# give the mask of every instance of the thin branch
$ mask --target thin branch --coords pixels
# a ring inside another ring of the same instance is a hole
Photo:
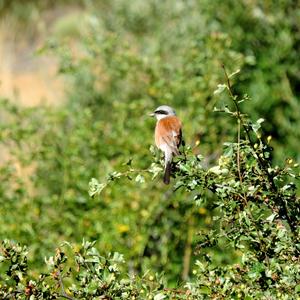
[[[250,131],[246,125],[243,119],[239,105],[233,93],[231,83],[225,67],[224,64],[222,66],[225,76],[227,83],[228,90],[231,98],[236,108],[236,111],[237,117],[240,121],[242,125],[247,138],[253,151],[256,155],[262,171],[266,174],[269,180],[270,188],[271,186],[272,191],[277,191],[277,189],[273,179],[270,175],[268,171],[265,167],[264,161],[261,158],[257,152],[254,146],[254,144],[252,140],[250,135]]]
[[[62,276],[60,270],[58,270],[56,274],[58,275],[58,282],[61,289],[61,293],[60,297],[61,297],[71,300],[76,300],[76,299],[66,294],[68,293],[65,292],[65,288],[63,283]]]
[[[242,179],[240,167],[240,128],[241,130],[240,125],[240,119],[238,119],[238,143],[237,158],[237,164],[239,177],[241,185],[242,185]]]

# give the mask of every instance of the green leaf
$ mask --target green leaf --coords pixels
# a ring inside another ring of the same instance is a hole
[[[111,260],[114,262],[121,263],[125,263],[124,256],[124,255],[117,252],[114,252],[113,256]]]
[[[265,119],[261,118],[257,120],[256,123],[252,124],[252,128],[255,133],[259,132],[257,131],[261,128],[261,124],[265,121],[263,120]]]
[[[217,175],[218,175],[222,174],[222,170],[221,170],[220,166],[213,166],[215,167],[211,167],[208,171],[209,172],[211,172]]]
[[[161,300],[166,298],[166,295],[165,295],[161,293],[158,293],[160,294],[156,294],[154,297],[154,300]]]
[[[104,183],[100,184],[97,179],[94,178],[93,177],[89,183],[89,190],[88,192],[90,197],[92,197],[96,195],[97,194],[98,196],[101,192],[106,186],[106,184]]]
[[[217,89],[213,92],[215,96],[216,95],[222,93],[227,87],[227,85],[225,84],[218,84],[217,87]]]
[[[144,183],[145,181],[144,177],[142,175],[138,174],[135,179],[136,182],[140,183]]]
[[[152,179],[152,180],[156,177],[157,177],[159,173],[163,170],[162,167],[154,163],[153,162],[148,170],[149,172],[153,174]]]
[[[277,215],[278,214],[275,213],[271,214],[268,218],[267,216],[266,221],[271,222],[269,223],[273,222],[273,221]]]
[[[227,77],[230,78],[234,76],[239,73],[240,73],[240,69],[238,69],[232,73]]]

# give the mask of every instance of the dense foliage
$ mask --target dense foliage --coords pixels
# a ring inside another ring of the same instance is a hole
[[[40,55],[50,52],[60,57],[60,73],[68,83],[65,100],[57,107],[21,108],[6,100],[1,101],[0,141],[9,158],[1,164],[0,209],[0,239],[15,240],[29,248],[5,240],[1,248],[0,280],[2,297],[25,298],[34,295],[39,299],[60,297],[90,299],[97,296],[107,299],[149,298],[208,299],[240,298],[251,299],[290,299],[299,293],[299,198],[297,193],[299,149],[299,65],[297,57],[300,35],[299,10],[292,1],[277,3],[270,1],[242,1],[235,3],[228,1],[129,1],[115,0],[92,4],[87,1],[82,12],[80,25],[74,20],[75,35],[69,36],[55,28],[45,47],[39,50]],[[174,178],[170,187],[162,185],[160,154],[152,148],[154,122],[146,115],[162,103],[175,107],[184,124],[184,136],[188,146],[174,164]],[[60,246],[65,240],[73,246]],[[82,242],[83,238],[97,243]]]

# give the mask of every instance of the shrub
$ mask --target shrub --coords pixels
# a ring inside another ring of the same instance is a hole
[[[232,101],[231,107],[228,105],[216,111],[225,113],[237,119],[237,142],[225,142],[225,150],[217,165],[205,170],[201,163],[203,157],[192,153],[186,154],[174,164],[174,175],[176,179],[175,190],[183,189],[194,195],[196,205],[215,211],[213,218],[214,226],[198,232],[198,259],[194,272],[198,278],[192,283],[186,284],[194,297],[206,297],[220,299],[224,297],[254,299],[252,298],[267,299],[289,299],[299,293],[299,234],[300,200],[297,196],[295,180],[299,179],[298,165],[289,159],[283,167],[272,166],[271,159],[271,148],[264,141],[261,129],[262,118],[253,123],[240,109],[240,104],[250,98],[235,96],[230,81],[229,77],[224,67],[225,76],[227,80],[226,84],[219,85],[216,94],[227,90]],[[234,250],[240,258],[237,264],[219,265],[213,250],[217,246],[227,251]],[[124,173],[113,173],[105,184],[99,184],[95,178],[90,183],[90,195],[100,194],[102,190],[110,181],[124,176],[131,179],[131,174],[137,172],[132,168]],[[153,173],[160,170],[159,166],[152,166],[147,172]],[[207,189],[214,194],[216,198],[207,197]],[[138,170],[136,181],[141,181],[141,176]]]
[[[66,79],[66,97],[58,107],[21,108],[6,101],[1,101],[0,142],[9,153],[0,173],[1,228],[0,237],[28,245],[28,279],[37,282],[40,274],[48,271],[43,261],[65,240],[75,249],[79,249],[83,238],[96,241],[95,247],[100,253],[123,252],[125,263],[120,277],[129,278],[133,274],[164,273],[165,284],[154,292],[166,294],[165,288],[176,287],[171,297],[225,298],[242,296],[275,297],[277,287],[281,297],[293,297],[299,289],[297,285],[298,233],[299,201],[296,190],[298,175],[297,165],[299,142],[299,122],[297,104],[299,27],[296,23],[298,11],[291,2],[263,4],[257,1],[239,3],[233,6],[225,1],[191,1],[185,5],[181,2],[131,1],[114,0],[101,2],[98,7],[86,1],[75,40],[61,34],[50,38],[44,50],[57,54],[60,59],[60,75]],[[186,157],[178,157],[174,169],[176,193],[161,183],[159,175],[162,168],[158,154],[149,155],[154,123],[145,116],[157,106],[166,103],[175,107],[183,121],[185,140],[192,149],[185,149]],[[240,68],[239,85],[234,76],[230,77],[232,88],[227,82],[216,87],[224,79],[223,62],[230,74]],[[54,296],[62,293],[55,280],[50,285]],[[73,263],[71,259],[65,261],[62,273],[66,274]],[[75,282],[72,276],[64,281],[67,290]],[[1,263],[0,274],[5,274],[9,267]],[[246,110],[255,123],[238,111]],[[13,287],[15,283],[4,280],[3,286]],[[94,197],[88,197],[87,188],[92,177],[90,192]],[[249,92],[256,101],[250,101],[244,91]],[[221,91],[231,91],[237,97]],[[160,280],[155,280],[155,286],[160,286]],[[266,134],[260,131],[263,123]]]
[[[299,167],[289,159],[284,167],[272,166],[270,158],[270,147],[264,143],[261,128],[262,119],[252,123],[240,109],[240,103],[249,99],[235,96],[226,72],[227,83],[218,87],[215,93],[220,93],[224,90],[228,91],[233,104],[217,110],[237,119],[237,142],[226,143],[224,152],[217,165],[206,170],[202,164],[203,158],[189,149],[184,149],[184,155],[178,158],[173,167],[174,176],[177,180],[173,190],[184,189],[193,195],[197,206],[214,211],[213,215],[214,225],[198,232],[197,251],[197,259],[193,271],[194,277],[182,288],[170,289],[159,275],[130,276],[126,275],[127,271],[118,266],[124,262],[123,256],[117,253],[102,257],[95,247],[95,243],[85,242],[77,249],[67,244],[57,249],[55,255],[46,260],[49,269],[47,273],[39,275],[37,279],[32,279],[28,272],[27,248],[7,241],[2,244],[0,262],[4,265],[5,275],[1,275],[1,297],[22,299],[28,297],[34,297],[38,299],[55,299],[60,297],[70,299],[93,299],[97,297],[104,299],[163,299],[167,297],[174,299],[202,299],[211,298],[216,299],[231,298],[289,299],[300,293],[299,278],[299,222],[300,202],[297,196],[294,182],[299,176],[295,170]],[[155,178],[160,173],[161,169],[159,160],[146,170],[134,169],[129,163],[125,172],[114,172],[109,175],[107,181],[101,184],[95,179],[91,179],[89,192],[92,197],[99,195],[110,183],[124,177],[143,185],[148,174]],[[239,258],[236,264],[220,265],[214,252],[217,246],[227,251],[234,251]],[[207,197],[207,191],[212,192],[216,197]],[[66,251],[70,252],[71,260],[67,258]],[[68,246],[68,250],[63,252],[62,248]]]

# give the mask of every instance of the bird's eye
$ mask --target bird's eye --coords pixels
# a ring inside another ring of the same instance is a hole
[[[168,112],[163,110],[158,110],[154,112],[157,114],[169,115],[168,114]]]

